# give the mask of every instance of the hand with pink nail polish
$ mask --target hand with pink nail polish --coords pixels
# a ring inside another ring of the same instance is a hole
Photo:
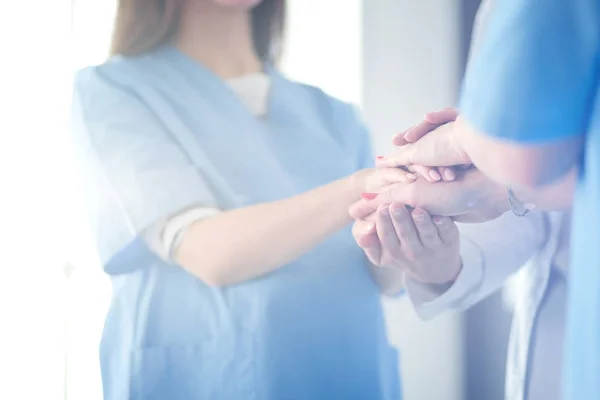
[[[375,199],[379,193],[384,187],[397,184],[406,185],[410,184],[416,180],[417,178],[416,174],[406,170],[397,168],[367,168],[359,171],[353,174],[352,177],[353,185],[362,198],[367,201]]]
[[[422,208],[433,215],[448,216],[459,222],[482,222],[497,218],[510,209],[508,198],[505,188],[484,176],[481,172],[475,169],[457,171],[457,180],[450,182],[441,182],[433,184],[419,178],[409,185],[401,184],[389,185],[382,188],[377,196],[370,200],[360,200],[350,207],[350,215],[355,219],[364,219],[377,211],[378,207],[385,204],[400,203],[416,208]]]

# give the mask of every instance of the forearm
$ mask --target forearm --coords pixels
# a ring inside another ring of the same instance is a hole
[[[400,268],[379,266],[369,263],[370,274],[375,282],[379,287],[382,294],[386,296],[394,296],[400,293],[404,287],[404,273]]]
[[[349,177],[287,199],[246,207],[222,213],[211,218],[194,223],[187,231],[175,255],[177,262],[184,268],[210,285],[221,286],[239,283],[273,271],[298,257],[350,222],[347,208],[361,197],[355,178]]]
[[[549,211],[562,211],[570,209],[572,205],[573,197],[576,188],[578,169],[573,167],[566,176],[551,184],[545,186],[530,188],[532,187],[513,187],[514,194],[520,202],[534,204],[538,208]]]
[[[477,130],[460,116],[454,125],[455,134],[460,146],[471,160],[474,165],[488,177],[504,185],[511,186],[528,187],[532,188],[550,184],[559,180],[564,180],[566,175],[572,170],[580,155],[582,143],[579,137],[566,139],[562,141],[548,144],[526,145],[493,138]]]

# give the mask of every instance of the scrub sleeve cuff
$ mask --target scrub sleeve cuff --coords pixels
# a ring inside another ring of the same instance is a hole
[[[461,237],[461,247],[460,252],[463,263],[463,267],[457,278],[449,288],[425,283],[409,277],[406,278],[406,290],[415,310],[421,319],[427,320],[432,318],[441,313],[450,309],[460,309],[466,298],[477,291],[481,284],[483,278],[484,262],[482,251],[472,242],[465,237]]]

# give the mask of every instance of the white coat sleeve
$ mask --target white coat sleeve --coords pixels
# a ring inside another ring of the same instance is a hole
[[[508,277],[519,270],[533,256],[542,249],[546,240],[548,219],[546,213],[535,211],[524,217],[519,217],[510,212],[492,221],[476,224],[459,224],[463,268],[453,285],[443,291],[438,286],[425,284],[410,278],[406,278],[406,288],[410,299],[418,315],[424,319],[429,319],[447,310],[461,311],[470,307],[502,287]]]

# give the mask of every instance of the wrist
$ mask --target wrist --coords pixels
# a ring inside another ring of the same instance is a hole
[[[372,172],[374,170],[369,168],[367,169],[363,169],[356,172],[344,179],[345,192],[356,198],[356,200],[360,199],[360,194],[365,191],[366,186],[368,177]]]
[[[451,285],[452,284],[457,280],[461,273],[463,269],[463,264],[462,257],[459,256],[457,261],[456,264],[457,266],[458,264],[458,268],[456,268],[455,272],[453,275],[446,283]]]
[[[460,275],[461,271],[462,273],[463,265],[462,259],[459,254],[456,261],[451,264],[453,267],[449,271],[448,276],[443,280],[437,283],[440,287],[446,290],[453,285]]]
[[[494,182],[492,182],[493,187],[491,189],[491,197],[490,195],[492,209],[495,210],[497,215],[501,215],[511,210],[508,193],[505,187]]]
[[[475,216],[475,221],[481,222],[496,218],[502,215],[506,212],[510,210],[510,205],[508,199],[508,194],[505,187],[488,178],[474,167],[466,172],[464,178],[470,181],[471,185],[471,195],[466,199],[470,202],[466,206],[471,209],[469,215]]]

